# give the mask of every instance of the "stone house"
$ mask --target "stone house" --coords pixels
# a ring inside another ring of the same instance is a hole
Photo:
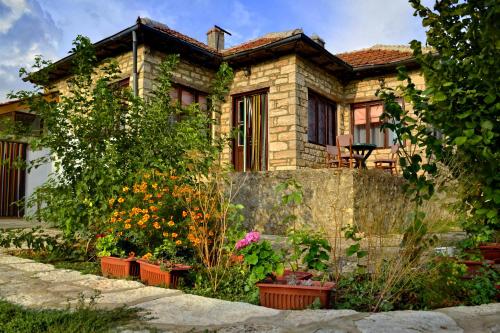
[[[211,83],[220,64],[225,61],[234,69],[235,77],[215,131],[226,135],[235,128],[240,128],[239,137],[235,138],[232,146],[224,151],[224,159],[235,166],[235,170],[290,170],[308,168],[321,168],[325,166],[326,145],[335,145],[335,138],[337,134],[352,133],[355,141],[373,143],[378,147],[370,158],[386,157],[393,138],[390,132],[380,132],[379,117],[384,107],[374,94],[381,83],[393,87],[399,84],[396,78],[396,68],[401,65],[407,66],[416,85],[423,88],[424,82],[409,47],[376,45],[371,48],[335,55],[325,49],[325,43],[318,35],[308,36],[300,29],[268,34],[232,47],[224,46],[226,31],[216,25],[207,32],[207,42],[203,43],[169,28],[165,25],[146,18],[138,18],[136,24],[94,44],[99,59],[113,57],[118,60],[123,77],[120,83],[131,87],[137,94],[147,97],[153,86],[158,65],[166,54],[179,54],[181,60],[173,74],[174,88],[169,94],[184,105],[196,102],[202,106],[206,105]],[[49,74],[56,92],[64,95],[67,91],[67,79],[71,62],[69,56],[55,63]]]

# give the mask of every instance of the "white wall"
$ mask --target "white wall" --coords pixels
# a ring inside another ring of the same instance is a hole
[[[49,175],[53,169],[52,163],[49,160],[49,162],[41,165],[37,168],[32,168],[29,173],[26,174],[26,190],[25,195],[27,199],[33,194],[37,187],[43,184],[47,180]],[[27,161],[28,165],[32,161],[41,157],[49,156],[49,150],[45,149],[34,151],[31,150],[29,145],[28,147],[27,152]],[[27,209],[26,214],[30,215],[34,211]]]

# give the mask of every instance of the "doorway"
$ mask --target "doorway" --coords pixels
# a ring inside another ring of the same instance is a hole
[[[233,96],[233,127],[236,131],[236,137],[233,141],[233,164],[236,171],[263,171],[267,170],[268,160],[268,109],[267,90],[263,91],[257,91],[242,95]]]

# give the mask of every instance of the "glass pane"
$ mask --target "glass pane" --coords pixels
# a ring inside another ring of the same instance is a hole
[[[237,118],[238,124],[238,130],[239,128],[238,137],[238,144],[241,146],[245,145],[244,144],[244,123],[243,123],[245,111],[244,113],[244,102],[243,100],[239,100],[238,103],[238,110],[239,108],[238,116],[238,120]]]
[[[182,91],[182,95],[181,102],[182,106],[186,106],[192,104],[194,101],[195,103],[195,97],[193,93],[189,91],[183,90]]]
[[[360,125],[354,126],[354,137],[353,139],[355,143],[366,143],[366,129],[364,124],[362,125]]]
[[[174,87],[172,87],[170,91],[170,94],[171,102],[174,104],[178,102],[178,89]]]
[[[384,141],[384,133],[385,132],[381,131],[381,127],[380,124],[372,124],[371,129],[371,137],[370,135],[371,142],[372,144],[376,144],[378,148],[379,147],[383,147],[385,146]]]
[[[366,124],[366,108],[364,107],[360,108],[355,108],[354,111],[354,125],[362,125]]]
[[[326,128],[326,123],[327,125],[326,118],[326,106],[323,102],[319,101],[318,102],[318,143],[321,144],[325,144]]]
[[[336,134],[336,106],[335,104],[331,104],[329,105],[328,106],[328,127],[327,132],[328,130],[327,140],[327,144],[330,145],[335,145],[335,141],[336,137],[335,132]]]
[[[200,110],[205,111],[209,110],[208,109],[207,100],[207,96],[203,95],[199,95],[198,97],[198,101],[200,108]]]
[[[308,103],[308,141],[311,142],[315,142],[317,141],[316,136],[317,126],[315,116],[316,118],[315,105],[315,100],[311,98],[309,98]]]
[[[380,117],[382,115],[383,111],[383,105],[381,104],[377,105],[370,106],[370,123],[377,123],[381,122]]]

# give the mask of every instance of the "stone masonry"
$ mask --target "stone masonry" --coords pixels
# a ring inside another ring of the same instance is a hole
[[[247,68],[235,68],[235,78],[231,85],[229,95],[221,107],[222,112],[219,119],[220,126],[214,128],[217,134],[228,135],[231,131],[233,123],[232,116],[233,96],[263,89],[268,90],[269,127],[268,131],[269,149],[268,170],[288,170],[306,168],[324,168],[326,151],[324,146],[309,143],[307,138],[308,90],[321,95],[337,104],[337,134],[349,133],[351,125],[351,113],[350,104],[376,100],[375,91],[380,88],[380,82],[384,81],[387,87],[395,87],[400,84],[395,74],[365,78],[344,83],[308,60],[294,54],[254,64]],[[173,74],[173,82],[208,93],[216,71],[181,59]],[[146,96],[152,91],[157,71],[157,66],[166,55],[147,46],[141,45],[138,48],[138,86],[140,96]],[[115,57],[122,72],[122,78],[130,78],[130,84],[132,88],[132,53],[128,52]],[[64,95],[68,95],[68,87],[65,78],[54,83],[52,90]],[[387,158],[389,153],[388,149],[376,149],[369,160],[369,167],[374,158]],[[415,70],[410,74],[419,89],[425,86],[423,77]],[[232,160],[231,148],[227,147],[223,153],[223,160],[229,164]]]

